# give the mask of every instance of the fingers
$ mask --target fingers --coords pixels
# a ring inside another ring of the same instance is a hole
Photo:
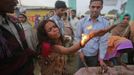
[[[108,70],[108,68],[106,64],[102,64],[104,65],[101,65],[102,73],[106,73]]]

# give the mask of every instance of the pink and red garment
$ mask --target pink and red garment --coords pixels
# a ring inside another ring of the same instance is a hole
[[[41,56],[46,57],[50,54],[51,54],[52,50],[52,48],[50,44],[51,43],[44,42],[41,47]]]
[[[133,48],[132,42],[129,40],[125,38],[117,36],[111,36],[108,41],[108,48],[104,59],[107,60],[108,60],[119,55],[123,52],[124,52],[124,50]]]

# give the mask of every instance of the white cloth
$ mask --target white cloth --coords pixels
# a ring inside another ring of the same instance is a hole
[[[33,49],[31,50],[36,50],[37,44],[38,46],[38,41],[36,31],[34,31],[31,25],[27,22],[23,23],[22,22],[22,26],[24,30],[26,40],[29,48]]]

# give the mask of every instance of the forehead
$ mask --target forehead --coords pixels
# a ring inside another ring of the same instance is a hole
[[[45,28],[46,29],[48,29],[56,25],[52,22],[50,21],[46,23]]]
[[[129,19],[131,18],[128,16],[124,16],[123,20],[124,19],[130,20]]]
[[[71,13],[75,14],[74,10],[73,12],[72,10]]]
[[[129,16],[124,16],[124,18],[129,18]]]
[[[90,6],[101,6],[102,5],[101,1],[95,1],[91,2]]]
[[[21,15],[19,15],[18,18],[24,18],[25,20],[25,17]]]
[[[66,8],[59,8],[56,10],[65,11],[66,11]]]

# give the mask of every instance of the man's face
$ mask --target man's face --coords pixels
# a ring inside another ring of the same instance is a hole
[[[19,14],[18,19],[20,22],[21,23],[22,23],[26,22],[26,18],[22,15],[20,15]]]
[[[128,24],[130,19],[130,17],[128,16],[124,16],[123,21],[123,23]]]
[[[75,12],[71,11],[71,14],[74,18],[76,16]]]
[[[1,0],[0,5],[0,12],[5,13],[13,13],[16,5],[17,5],[18,1],[16,0]]]
[[[97,18],[100,14],[100,12],[103,6],[102,5],[101,1],[95,1],[91,2],[91,3],[89,7],[90,11],[90,14],[91,18]]]
[[[66,12],[66,8],[58,8],[60,9],[56,9],[56,14],[60,17],[62,17],[65,12]]]

